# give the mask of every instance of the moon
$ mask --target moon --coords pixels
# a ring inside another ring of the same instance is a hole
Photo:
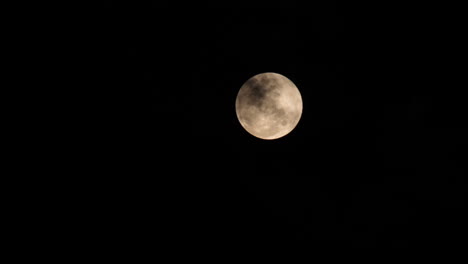
[[[290,133],[297,125],[301,117],[303,108],[302,99],[300,92],[294,83],[286,77],[277,73],[268,72],[258,74],[252,77],[245,82],[240,89],[237,95],[235,106],[238,119],[243,128],[252,135],[260,139],[271,140],[280,138]]]

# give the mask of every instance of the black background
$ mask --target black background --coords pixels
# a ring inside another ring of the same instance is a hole
[[[151,92],[152,96],[144,99],[152,107],[144,121],[150,135],[145,144],[145,172],[135,173],[136,182],[131,191],[142,206],[135,209],[146,223],[165,221],[148,229],[148,236],[166,234],[171,246],[192,245],[219,249],[238,245],[360,248],[437,246],[454,245],[463,238],[466,147],[466,131],[465,100],[455,92],[458,86],[451,81],[458,71],[449,61],[453,34],[426,17],[416,16],[410,7],[375,7],[374,12],[365,12],[357,7],[348,10],[333,0],[301,6],[291,4],[264,6],[240,9],[224,8],[163,9],[156,3],[133,12],[139,18],[130,22],[123,11],[116,12],[128,42],[123,52],[129,61],[128,77]],[[303,114],[297,127],[285,137],[271,141],[260,140],[247,133],[237,120],[234,105],[238,90],[247,79],[261,72],[275,72],[285,75],[297,85],[303,98]]]

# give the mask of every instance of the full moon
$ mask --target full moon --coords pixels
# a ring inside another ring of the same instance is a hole
[[[268,72],[255,75],[249,79],[243,84],[238,93],[235,104],[237,117],[243,128],[252,135],[259,138],[267,140],[278,139],[288,134],[295,128],[299,121],[302,114],[302,98],[298,89],[294,83],[286,77],[280,74]]]

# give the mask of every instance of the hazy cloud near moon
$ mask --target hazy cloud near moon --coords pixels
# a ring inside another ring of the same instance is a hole
[[[272,73],[262,73],[254,76],[244,83],[239,92],[236,101],[236,112],[239,120],[242,125],[250,134],[263,139],[275,139],[284,136],[289,133],[294,129],[298,122],[302,113],[302,99],[296,86],[288,79],[280,74]]]

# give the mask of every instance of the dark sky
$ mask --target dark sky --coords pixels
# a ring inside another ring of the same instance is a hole
[[[165,218],[171,223],[161,229],[173,230],[175,243],[183,241],[214,248],[239,245],[296,245],[302,247],[346,248],[409,247],[449,244],[460,238],[462,223],[467,219],[463,216],[466,163],[466,117],[462,113],[464,100],[443,90],[450,74],[441,64],[443,55],[438,55],[429,40],[434,39],[434,28],[425,28],[407,16],[402,15],[399,21],[379,20],[379,14],[365,16],[349,14],[332,1],[301,7],[230,9],[203,9],[199,11],[166,11],[155,6],[141,13],[141,29],[127,28],[131,33],[128,55],[135,63],[137,78],[152,91],[150,123],[155,135],[163,132],[165,136],[153,139],[154,174],[150,172],[143,182],[154,186],[163,197],[157,199],[151,194],[146,194],[146,198],[167,209],[147,214],[152,219]],[[285,75],[297,85],[303,98],[303,113],[297,128],[279,140],[266,141],[253,137],[243,129],[237,119],[234,106],[238,90],[247,79],[261,72],[275,72]]]

